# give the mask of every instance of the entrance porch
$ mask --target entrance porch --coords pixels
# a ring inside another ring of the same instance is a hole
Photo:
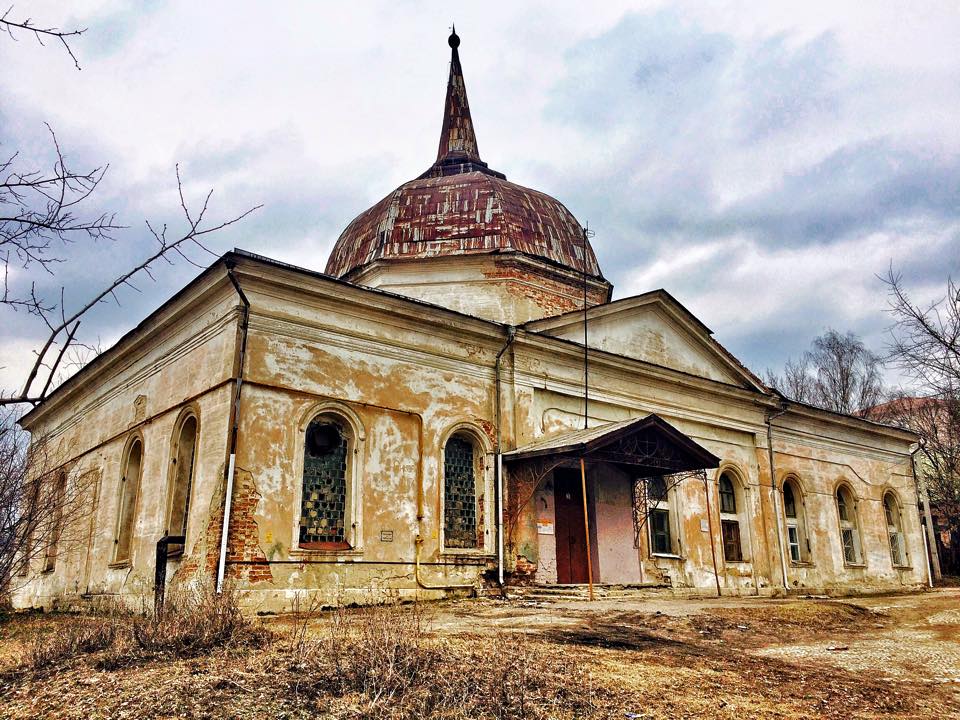
[[[503,454],[508,469],[507,544],[517,557],[519,570],[528,563],[516,577],[542,584],[577,585],[587,583],[622,586],[654,587],[665,585],[663,573],[645,573],[643,559],[654,550],[669,550],[670,488],[692,478],[705,479],[705,469],[718,467],[719,459],[658,416],[650,416],[562,434]]]

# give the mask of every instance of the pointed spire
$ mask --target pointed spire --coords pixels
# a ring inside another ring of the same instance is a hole
[[[452,162],[476,162],[480,160],[477,143],[470,112],[458,50],[460,39],[456,33],[454,26],[448,40],[452,53],[442,128],[436,163],[448,164]]]
[[[480,158],[465,88],[463,74],[458,52],[460,38],[453,27],[448,42],[452,52],[442,128],[436,161],[420,177],[438,177],[473,172],[479,172],[502,179],[506,179],[504,174],[491,169]]]

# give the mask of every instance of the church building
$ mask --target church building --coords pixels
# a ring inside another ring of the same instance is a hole
[[[357,216],[339,236],[324,269],[297,267],[239,250],[225,254],[21,420],[23,427],[55,449],[67,483],[86,483],[86,513],[63,519],[81,529],[30,569],[13,595],[17,606],[77,606],[109,596],[140,604],[161,588],[192,582],[234,588],[250,611],[282,611],[308,596],[332,603],[471,594],[519,584],[624,585],[682,594],[866,593],[921,587],[928,574],[910,453],[915,436],[903,430],[791,401],[775,393],[718,343],[707,326],[664,289],[615,300],[583,226],[558,199],[514,183],[482,161],[467,99],[456,34],[450,35],[450,71],[437,158],[424,172]]]

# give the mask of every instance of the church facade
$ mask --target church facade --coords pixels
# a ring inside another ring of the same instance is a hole
[[[510,583],[623,584],[701,594],[862,593],[918,588],[928,579],[910,452],[915,436],[902,430],[788,401],[772,391],[722,347],[705,325],[663,289],[615,301],[581,225],[557,199],[508,181],[479,158],[455,36],[438,158],[427,170],[357,217],[340,236],[322,273],[237,250],[226,254],[20,421],[54,449],[68,482],[86,482],[86,512],[64,520],[81,528],[20,580],[13,599],[18,606],[69,606],[118,595],[131,602],[153,597],[157,584],[204,583],[235,587],[249,609],[281,612],[307,593],[330,603],[375,601],[386,596],[442,597]]]

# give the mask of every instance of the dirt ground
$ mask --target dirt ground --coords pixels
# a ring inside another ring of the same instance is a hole
[[[946,588],[926,593],[841,600],[663,599],[582,601],[469,600],[403,607],[390,613],[422,613],[425,642],[435,643],[468,674],[471,661],[461,650],[480,647],[513,663],[520,688],[529,677],[552,702],[489,717],[692,718],[960,718],[960,588]],[[286,617],[262,619],[274,640],[257,647],[219,648],[194,657],[154,656],[132,663],[104,663],[93,655],[68,658],[50,668],[26,667],[30,645],[38,637],[54,635],[81,619],[65,615],[25,615],[6,620],[0,627],[0,718],[339,718],[397,716],[398,711],[361,692],[337,697],[304,693],[289,669],[289,640],[299,622]],[[322,614],[304,621],[307,632],[322,635],[330,617]],[[429,717],[462,717],[452,708],[440,708]],[[568,693],[552,692],[548,684],[569,684]],[[312,672],[300,663],[296,673]]]

